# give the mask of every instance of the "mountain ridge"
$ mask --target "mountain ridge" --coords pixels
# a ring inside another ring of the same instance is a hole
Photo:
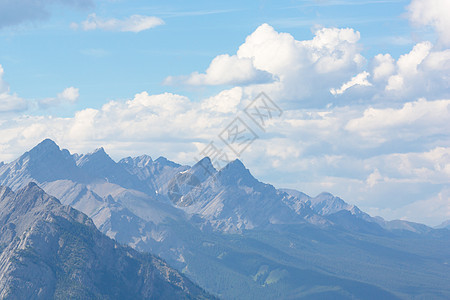
[[[154,160],[147,154],[136,157],[127,157],[117,162],[105,159],[122,173],[113,180],[106,178],[115,172],[100,173],[96,176],[82,170],[88,179],[83,181],[73,177],[51,181],[37,182],[46,192],[87,214],[104,234],[136,249],[160,255],[174,267],[215,295],[231,299],[261,298],[266,299],[296,297],[291,291],[300,291],[306,297],[318,297],[320,289],[338,299],[358,298],[358,289],[369,290],[376,286],[388,291],[392,297],[409,298],[419,295],[445,299],[445,262],[450,260],[444,249],[450,239],[444,230],[437,230],[403,221],[394,222],[371,217],[338,197],[325,193],[312,197],[296,190],[280,189],[257,180],[240,160],[234,161],[220,170],[215,170],[209,158],[204,158],[192,167],[178,164],[162,157]],[[14,164],[0,167],[0,183],[12,184],[14,190],[34,178],[26,167],[14,173],[8,171]],[[301,279],[312,270],[317,281],[308,282]],[[401,289],[406,284],[413,284],[418,287],[414,292]],[[318,279],[325,278],[341,286],[335,288]],[[132,189],[126,179],[131,177],[140,189]],[[426,274],[422,261],[438,275]],[[71,160],[78,161],[84,156],[73,154]],[[353,279],[352,283],[336,280],[339,278]],[[377,271],[365,272],[367,268],[373,269],[376,264]],[[249,257],[245,261],[238,257]]]
[[[164,261],[151,255],[144,255],[123,246],[101,234],[90,219],[85,215],[68,206],[63,206],[56,198],[49,196],[34,183],[29,183],[26,187],[14,193],[11,189],[0,187],[0,224],[2,225],[0,261],[0,298],[42,299],[49,298],[61,299],[69,297],[76,298],[84,297],[93,298],[105,297],[126,299],[141,298],[150,299],[162,297],[169,299],[205,299],[209,296],[183,276],[168,267]]]

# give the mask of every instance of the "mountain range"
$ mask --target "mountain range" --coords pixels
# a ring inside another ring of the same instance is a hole
[[[164,261],[152,255],[138,252],[129,247],[121,245],[98,231],[91,219],[82,213],[68,206],[64,206],[55,198],[48,195],[34,183],[30,183],[25,187],[14,192],[7,187],[0,187],[0,299],[157,299],[204,299],[211,298],[204,291],[178,272],[169,267]]]
[[[215,169],[208,157],[191,167],[178,164],[161,157],[154,161],[150,156],[128,157],[115,163],[101,147],[90,154],[73,154],[47,139],[11,163],[0,163],[0,185],[8,187],[13,194],[30,188],[30,182],[34,182],[46,193],[60,200],[64,207],[71,207],[87,215],[101,232],[118,242],[141,252],[148,252],[161,257],[170,265],[215,296],[226,299],[328,299],[400,299],[421,298],[450,299],[450,230],[444,228],[434,229],[422,224],[398,220],[390,221],[371,216],[343,200],[328,193],[311,197],[299,191],[288,189],[277,189],[256,179],[240,160],[235,160],[220,170]]]

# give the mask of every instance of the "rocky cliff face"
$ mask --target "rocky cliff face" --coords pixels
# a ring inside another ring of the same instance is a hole
[[[84,214],[68,206],[64,206],[55,198],[48,195],[34,183],[30,183],[24,188],[15,192],[6,187],[0,187],[0,299],[65,299],[69,298],[88,299],[204,299],[209,297],[202,290],[178,272],[172,269],[162,260],[149,254],[141,254],[130,248],[118,244],[98,231],[92,221]]]

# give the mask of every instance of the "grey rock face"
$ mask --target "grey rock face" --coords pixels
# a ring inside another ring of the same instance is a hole
[[[68,206],[61,205],[57,199],[48,195],[35,184],[31,183],[16,193],[6,187],[0,187],[0,299],[65,299],[69,298],[86,299],[203,299],[210,297],[185,277],[169,267],[164,261],[152,255],[139,253],[132,249],[121,245],[100,233],[90,219],[82,213]]]

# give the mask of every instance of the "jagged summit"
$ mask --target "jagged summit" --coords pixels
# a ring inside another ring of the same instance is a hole
[[[124,164],[129,165],[140,168],[144,168],[147,166],[151,165],[153,162],[151,156],[145,154],[137,157],[129,157],[131,156],[121,159],[119,162],[119,164]]]
[[[350,211],[353,207],[344,201],[340,198],[326,192],[323,192],[315,197],[310,199],[309,201],[313,210],[321,215],[329,215],[341,211],[345,210]]]
[[[104,148],[103,147],[99,147],[101,148],[96,148],[98,149],[94,150],[93,154],[99,153],[107,155]]]
[[[48,138],[46,139],[45,139],[33,148],[32,149],[31,151],[36,150],[49,149],[53,148],[54,149],[60,149],[58,145],[52,140]]]
[[[212,166],[212,162],[210,158],[210,157],[207,156],[203,158],[194,165],[194,166],[200,164],[205,165]]]
[[[247,170],[245,166],[242,162],[241,160],[237,159],[234,160],[228,163],[225,167],[226,168],[230,168],[243,170],[243,169]]]
[[[215,175],[217,171],[214,167],[209,157],[204,157],[204,158],[197,162],[189,171],[190,173],[196,177],[201,181],[202,181],[211,176]]]
[[[77,159],[77,166],[83,171],[90,176],[107,181],[108,182],[117,184],[124,187],[146,192],[150,193],[149,187],[139,179],[137,175],[130,172],[126,167],[127,160],[117,163],[106,153],[103,147],[102,147],[95,150],[94,152],[83,155]]]
[[[244,185],[251,186],[259,182],[250,172],[238,158],[228,164],[218,172],[217,177],[221,179],[224,184],[234,184],[236,183]]]
[[[21,189],[16,192],[16,199],[17,203],[21,203],[23,205],[28,209],[31,207],[38,207],[43,206],[50,203],[61,203],[57,199],[50,196],[46,194],[44,190],[39,187],[34,181],[28,183],[25,187]]]
[[[31,181],[32,182],[29,182],[27,186],[24,189],[27,191],[31,191],[33,190],[40,191],[44,192],[43,191],[35,182]]]
[[[181,165],[169,160],[166,158],[162,156],[159,156],[155,161],[155,163],[161,166],[167,166],[175,168],[180,167]]]
[[[29,155],[30,157],[34,159],[38,159],[47,158],[54,155],[67,157],[71,155],[70,154],[68,150],[61,150],[60,148],[53,140],[49,139],[45,139],[37,145],[30,150],[31,151],[24,153]]]
[[[330,199],[337,198],[334,195],[328,192],[322,192],[315,197],[315,198],[320,199]]]
[[[0,184],[7,185],[13,189],[17,189],[25,186],[29,181],[33,180],[42,183],[62,179],[83,180],[83,177],[77,167],[74,159],[70,154],[68,150],[61,150],[59,146],[50,139],[46,139],[14,161],[1,167],[0,178]]]
[[[91,175],[103,177],[107,175],[111,168],[114,168],[116,164],[114,160],[106,153],[103,147],[97,149],[93,152],[86,154],[80,156],[77,161],[77,166],[86,171],[90,173]]]
[[[77,161],[77,165],[81,167],[82,167],[87,164],[115,164],[115,163],[112,159],[105,151],[103,147],[99,147],[101,148],[98,148],[94,151],[90,153],[83,155],[80,156]]]

